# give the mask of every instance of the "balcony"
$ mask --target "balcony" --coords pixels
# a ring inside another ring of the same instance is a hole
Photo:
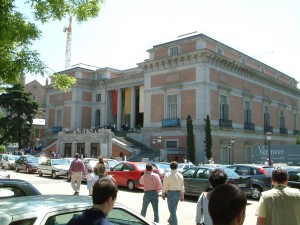
[[[286,128],[280,128],[280,133],[283,134],[288,134],[288,129]]]
[[[163,119],[162,122],[162,127],[175,127],[180,126],[180,120],[178,119]]]
[[[220,119],[219,120],[219,126],[223,127],[227,127],[232,128],[232,120]]]
[[[267,132],[273,132],[273,127],[271,126],[264,126],[264,131]]]
[[[300,131],[298,130],[293,130],[293,135],[300,135]]]
[[[255,124],[251,123],[244,123],[244,129],[249,130],[255,130]]]

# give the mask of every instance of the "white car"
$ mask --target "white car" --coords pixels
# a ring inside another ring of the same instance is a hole
[[[15,161],[20,158],[20,155],[6,155],[2,160],[2,168],[5,169],[5,168],[10,169],[15,169]]]
[[[60,176],[67,176],[68,171],[70,166],[70,162],[68,160],[64,159],[47,159],[47,160],[43,162],[38,165],[38,172],[39,176],[47,175],[51,175],[53,177],[51,178],[56,178]]]
[[[194,163],[193,165],[190,161],[189,163],[178,163],[178,167],[177,171],[181,173],[189,168],[194,166]]]
[[[92,198],[88,196],[58,195],[37,195],[33,197],[28,196],[4,199],[0,203],[0,217],[1,225],[8,225],[12,224],[17,225],[21,225],[25,224],[32,225],[64,225],[75,216],[80,215],[86,209],[92,207]],[[134,224],[153,225],[158,223],[156,223],[149,221],[138,213],[121,204],[116,202],[113,208],[107,218],[112,224]]]

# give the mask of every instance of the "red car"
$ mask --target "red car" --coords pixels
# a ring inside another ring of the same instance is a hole
[[[121,163],[117,165],[112,169],[111,174],[116,181],[116,185],[121,186],[128,187],[129,190],[132,190],[136,188],[142,187],[142,186],[139,182],[140,179],[144,173],[146,166],[147,163],[141,162],[119,162]],[[163,178],[156,166],[153,166],[153,172],[159,174],[161,179]]]

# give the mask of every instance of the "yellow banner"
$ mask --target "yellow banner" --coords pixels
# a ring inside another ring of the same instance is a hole
[[[139,113],[143,113],[144,111],[144,86],[140,86],[139,89]]]
[[[126,88],[125,91],[125,114],[130,114],[131,112],[131,88]]]

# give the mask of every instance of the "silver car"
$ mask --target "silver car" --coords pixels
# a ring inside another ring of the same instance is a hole
[[[47,160],[43,162],[38,165],[38,172],[39,176],[47,175],[51,175],[53,177],[51,178],[56,178],[60,176],[67,176],[67,175],[70,165],[69,161],[65,159],[47,159]]]
[[[5,168],[10,169],[15,169],[15,161],[20,158],[20,155],[6,155],[2,160],[2,168],[5,169]]]
[[[12,224],[17,225],[64,225],[75,216],[80,215],[86,209],[92,207],[92,198],[88,196],[51,195],[38,195],[34,196],[26,196],[22,197],[5,199],[0,201],[0,225],[8,225]],[[109,221],[114,224],[135,224],[152,225],[157,223],[151,222],[125,206],[116,202],[108,217]]]

